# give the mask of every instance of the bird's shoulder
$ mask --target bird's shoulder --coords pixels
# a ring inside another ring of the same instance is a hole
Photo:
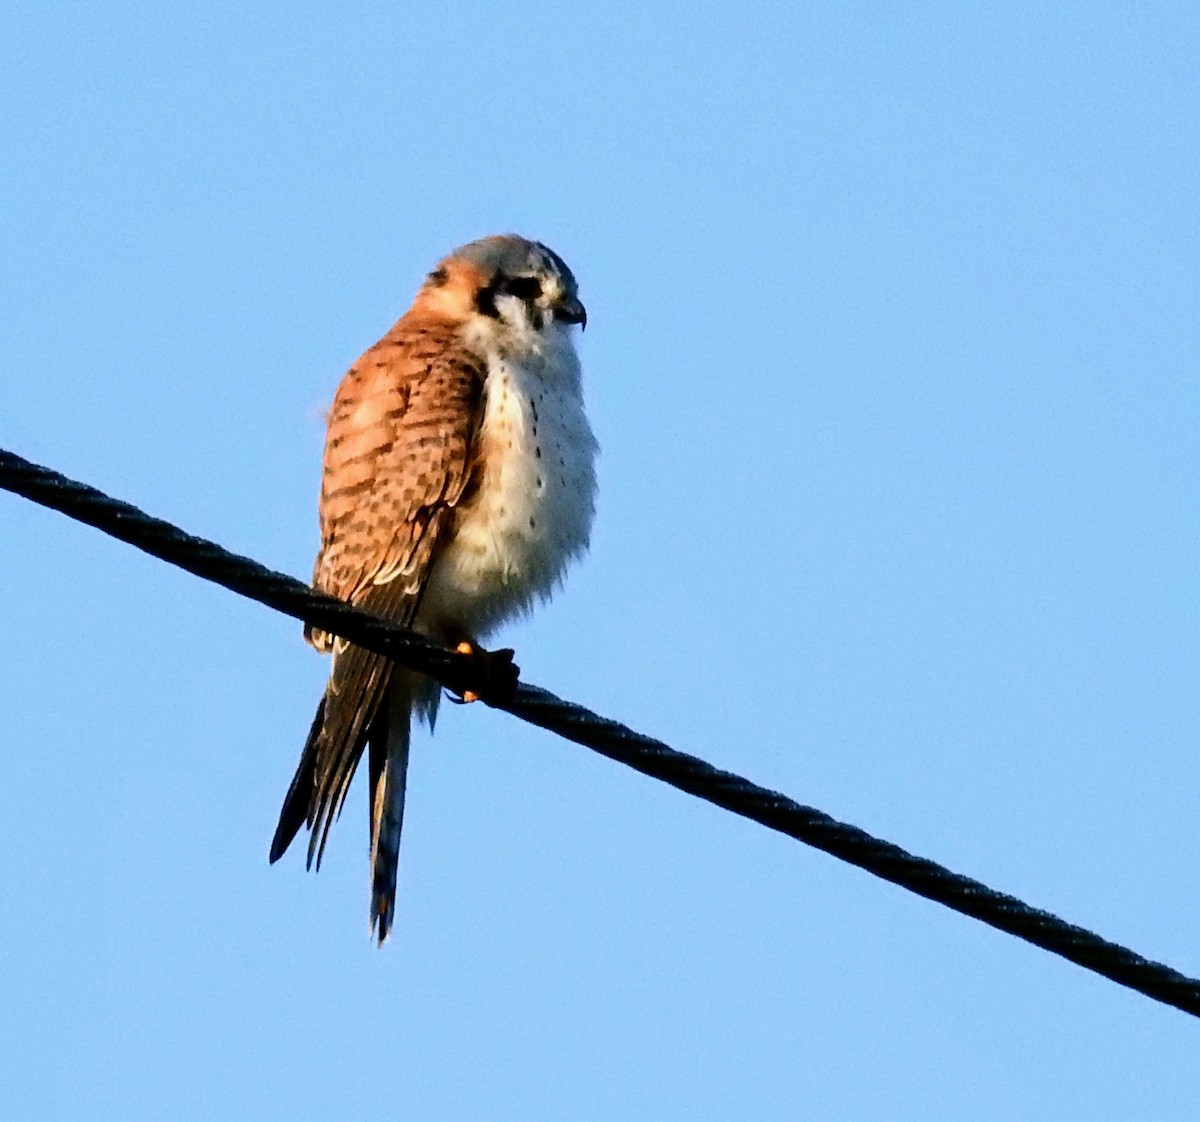
[[[487,359],[469,340],[462,323],[444,316],[425,314],[415,309],[399,319],[386,334],[364,352],[348,370],[338,387],[331,416],[358,412],[365,403],[382,396],[395,395],[407,401],[417,394],[428,396],[447,390],[461,389],[462,383],[481,382],[486,375]],[[374,412],[368,408],[357,415],[360,423],[369,423]]]

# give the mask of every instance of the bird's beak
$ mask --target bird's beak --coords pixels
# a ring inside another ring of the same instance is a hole
[[[582,329],[586,329],[587,317],[586,309],[578,299],[569,296],[556,305],[554,313],[556,318],[563,322],[570,324],[579,324]]]

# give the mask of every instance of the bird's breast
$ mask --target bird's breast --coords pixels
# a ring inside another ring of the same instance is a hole
[[[550,597],[571,560],[587,549],[594,508],[596,443],[584,414],[577,359],[568,342],[560,349],[522,361],[497,356],[489,362],[484,392],[483,415],[477,441],[477,487],[458,510],[453,533],[434,566],[420,612],[438,630],[460,628],[479,638],[505,619],[529,609],[537,599]]]

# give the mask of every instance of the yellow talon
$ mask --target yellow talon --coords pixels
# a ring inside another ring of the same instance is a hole
[[[474,656],[477,652],[477,648],[471,643],[467,641],[462,641],[456,645],[456,651],[461,654],[469,656]],[[466,690],[461,694],[461,701],[464,703],[470,703],[480,700],[480,695],[474,691]]]
[[[459,697],[463,704],[482,700],[485,692],[491,700],[497,697],[508,698],[515,689],[519,670],[513,662],[513,650],[487,651],[469,641],[461,641],[454,646],[457,653],[472,658],[476,663],[472,677],[475,683],[480,686],[482,692],[468,689],[463,691]]]

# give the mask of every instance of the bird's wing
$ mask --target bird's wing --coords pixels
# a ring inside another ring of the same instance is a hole
[[[485,372],[481,361],[461,345],[456,324],[449,321],[413,322],[407,316],[348,372],[340,385],[329,418],[320,505],[322,544],[315,568],[314,586],[333,595],[359,604],[379,586],[400,580],[407,596],[417,596],[427,574],[429,532],[437,518],[458,503],[470,477]]]
[[[317,588],[409,627],[412,622],[437,549],[473,475],[484,375],[481,362],[461,346],[456,323],[405,318],[349,371],[340,385],[329,418],[320,507],[322,544],[313,579]],[[331,675],[320,713],[284,808],[274,850],[285,848],[304,821],[310,828],[309,860],[319,860],[332,821],[336,818],[387,688],[391,667],[387,659],[319,632],[305,632],[314,645],[334,651]]]

